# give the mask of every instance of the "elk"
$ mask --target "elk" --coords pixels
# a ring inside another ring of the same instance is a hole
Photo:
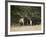
[[[24,18],[20,18],[19,21],[20,24],[24,26]]]
[[[19,20],[19,24],[24,25],[22,26],[26,25],[30,25],[28,24],[32,25],[32,21],[31,18],[27,17],[21,17]]]
[[[30,17],[28,17],[27,20],[28,20],[28,24],[32,25],[32,21]]]

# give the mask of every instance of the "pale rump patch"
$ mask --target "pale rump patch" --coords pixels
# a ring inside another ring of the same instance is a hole
[[[23,23],[24,25],[24,18],[20,18],[19,23]]]

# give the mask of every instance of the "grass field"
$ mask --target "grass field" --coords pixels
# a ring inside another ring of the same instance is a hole
[[[17,27],[13,25],[14,26],[12,26],[10,31],[12,32],[21,31],[36,31],[41,30],[41,25],[37,25],[29,26],[17,26]]]

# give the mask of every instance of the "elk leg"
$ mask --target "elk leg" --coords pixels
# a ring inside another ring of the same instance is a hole
[[[24,23],[23,21],[23,25],[24,27]]]

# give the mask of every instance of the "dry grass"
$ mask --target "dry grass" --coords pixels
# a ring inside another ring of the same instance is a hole
[[[35,25],[33,26],[21,26],[15,27],[17,26],[12,26],[10,31],[12,32],[21,31],[36,31],[41,30],[41,25]]]

